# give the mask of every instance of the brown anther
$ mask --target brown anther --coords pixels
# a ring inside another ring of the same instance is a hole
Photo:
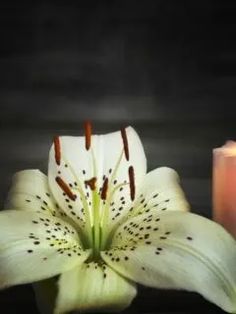
[[[92,191],[96,189],[96,184],[97,178],[95,177],[92,178],[88,180],[85,180],[84,182],[86,186],[89,186]]]
[[[59,136],[55,136],[53,141],[54,143],[54,144],[55,160],[58,166],[59,164],[60,166],[61,158],[61,153],[60,140]]]
[[[86,121],[84,124],[85,136],[85,144],[86,150],[89,150],[91,145],[91,140],[92,130],[92,126],[90,121]]]
[[[70,188],[65,182],[62,178],[58,177],[55,178],[55,179],[57,183],[59,186],[70,199],[74,201],[77,197],[75,194],[73,194]]]
[[[133,166],[130,166],[128,170],[129,176],[130,193],[131,200],[133,201],[135,197],[135,185],[134,170]]]
[[[129,153],[128,140],[126,130],[127,129],[123,128],[121,130],[121,134],[123,142],[124,149],[126,160],[129,161]]]
[[[108,187],[108,178],[105,178],[102,188],[101,195],[101,199],[106,200],[107,193]]]

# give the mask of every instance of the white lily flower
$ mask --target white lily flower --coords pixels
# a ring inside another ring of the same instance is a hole
[[[9,196],[6,210],[0,213],[0,289],[14,285],[37,281],[60,274],[58,281],[58,291],[54,313],[63,313],[76,310],[82,311],[101,310],[120,310],[128,306],[136,295],[136,283],[158,288],[184,289],[197,292],[226,311],[236,314],[236,241],[219,225],[207,219],[188,212],[188,204],[180,187],[178,174],[170,168],[159,168],[146,174],[146,159],[142,145],[136,132],[130,127],[118,132],[99,136],[91,134],[91,125],[86,123],[85,137],[74,137],[68,136],[56,137],[50,151],[48,177],[38,170],[27,170],[19,172],[15,175]]]

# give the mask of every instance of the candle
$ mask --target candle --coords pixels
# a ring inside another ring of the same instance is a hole
[[[221,224],[233,235],[236,237],[236,142],[228,141],[223,147],[217,148],[213,150],[213,216],[215,221]]]

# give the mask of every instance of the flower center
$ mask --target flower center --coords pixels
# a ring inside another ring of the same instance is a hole
[[[84,216],[82,220],[82,224],[78,224],[79,229],[78,231],[81,236],[85,246],[93,249],[93,259],[99,259],[101,251],[105,249],[109,246],[115,225],[111,228],[111,205],[115,203],[115,196],[117,192],[122,190],[125,186],[129,185],[130,197],[131,201],[134,201],[135,197],[135,178],[134,169],[132,165],[127,166],[127,180],[118,184],[117,175],[122,159],[125,158],[129,163],[130,155],[127,135],[125,129],[121,129],[121,136],[123,143],[118,159],[113,170],[109,169],[109,175],[104,175],[102,184],[99,185],[97,166],[92,141],[92,126],[88,121],[85,125],[85,149],[91,154],[92,160],[92,177],[82,181],[74,171],[69,162],[65,158],[61,150],[60,141],[58,137],[54,138],[55,161],[59,167],[62,159],[66,163],[68,168],[76,182],[76,187],[72,187],[68,184],[58,175],[55,179],[58,185],[64,193],[70,200],[75,201],[79,198],[83,206]],[[89,189],[90,192],[85,193],[85,189]],[[119,207],[120,209],[124,207]]]

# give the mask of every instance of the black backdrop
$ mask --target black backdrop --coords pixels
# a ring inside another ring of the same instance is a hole
[[[225,139],[236,139],[235,80],[235,1],[180,1],[168,0],[138,1],[123,1],[67,1],[35,1],[30,4],[22,1],[16,3],[0,2],[0,118],[1,164],[0,197],[3,204],[13,172],[29,168],[39,168],[46,172],[48,151],[53,134],[81,134],[83,120],[92,119],[96,132],[101,133],[115,130],[125,125],[132,124],[141,135],[147,155],[149,169],[164,165],[175,168],[180,174],[185,191],[194,211],[207,217],[211,217],[211,168],[212,148],[223,144]],[[150,289],[141,289],[140,296],[126,313],[199,313],[200,309],[206,313],[223,313],[195,294],[157,291]],[[30,286],[26,285],[0,292],[0,307],[6,309],[4,313],[36,313],[33,296]]]

